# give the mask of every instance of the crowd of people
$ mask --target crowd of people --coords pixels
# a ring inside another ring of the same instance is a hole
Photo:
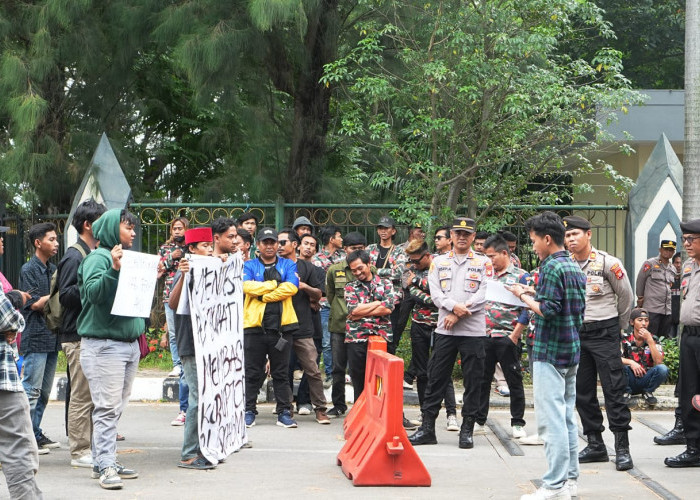
[[[245,426],[256,426],[258,393],[267,375],[273,382],[278,427],[297,428],[294,415],[314,415],[316,423],[327,425],[347,412],[345,384],[351,382],[356,400],[364,389],[368,337],[381,336],[394,354],[410,320],[411,357],[404,376],[404,388],[416,386],[421,412],[419,420],[402,419],[413,446],[437,444],[436,421],[444,403],[447,430],[458,432],[458,448],[474,448],[474,435],[484,433],[494,376],[497,392],[510,397],[511,433],[522,444],[545,446],[547,468],[541,488],[524,499],[576,497],[579,463],[609,462],[596,387],[600,379],[610,431],[614,434],[615,468],[621,472],[634,467],[629,439],[631,398],[638,394],[649,407],[656,404],[655,390],[669,377],[660,338],[682,338],[675,427],[655,440],[658,444],[686,444],[686,451],[665,461],[668,467],[700,466],[700,411],[691,404],[700,382],[700,218],[680,224],[687,260],[683,264],[675,240],[661,240],[658,256],[644,262],[636,278],[636,305],[630,279],[618,258],[592,246],[592,225],[586,218],[544,212],[525,222],[539,266],[527,272],[521,267],[515,235],[506,230],[494,234],[478,231],[474,220],[463,216],[436,230],[430,243],[421,224],[411,224],[407,241],[396,243],[397,225],[390,216],[381,217],[375,226],[379,243],[368,245],[364,234],[329,225],[316,228],[307,217],[298,217],[289,228],[258,227],[258,218],[248,211],[237,219],[218,217],[209,227],[191,227],[186,217],[171,221],[169,239],[161,246],[158,272],[165,282],[163,298],[167,326],[161,345],[169,345],[179,386],[179,409],[171,425],[185,426],[179,467],[202,470],[217,467],[200,453],[197,432],[197,372],[192,324],[187,314],[176,314],[190,255],[243,258],[245,382]],[[59,249],[55,225],[39,223],[28,230],[36,252],[21,270],[18,292],[3,277],[0,298],[0,399],[7,410],[0,419],[0,460],[13,498],[40,498],[34,477],[38,467],[37,455],[60,445],[45,435],[40,426],[55,373],[58,349],[65,351],[70,383],[67,424],[72,466],[89,468],[104,489],[122,489],[122,480],[137,478],[139,473],[116,461],[117,424],[128,399],[140,356],[137,338],[144,330],[144,319],[111,315],[123,252],[133,244],[135,219],[127,210],[108,210],[92,200],[79,205],[72,222],[79,234],[78,242],[67,249],[57,268],[50,260]],[[532,375],[538,433],[529,436],[525,433],[523,371]],[[47,325],[44,310],[55,292],[62,307],[62,323],[56,334]],[[459,355],[464,392],[459,423],[452,373]],[[588,445],[578,451],[578,429],[573,410],[577,411]],[[293,391],[296,371],[303,374],[295,397]],[[331,387],[331,401],[327,405],[323,387]],[[18,367],[17,353],[23,356],[23,367]],[[526,349],[527,368],[520,364]]]

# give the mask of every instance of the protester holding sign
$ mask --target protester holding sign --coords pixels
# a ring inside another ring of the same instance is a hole
[[[192,323],[190,314],[179,314],[175,314],[175,337],[180,358],[186,379],[190,388],[188,405],[185,422],[183,443],[180,461],[178,467],[201,470],[211,469],[216,467],[201,454],[198,431],[199,399],[196,356]],[[211,228],[204,227],[186,230],[185,235],[185,243],[188,253],[196,255],[211,256],[213,251],[212,234]],[[184,281],[183,276],[189,272],[190,266],[189,261],[184,258],[180,261],[179,268],[174,277],[172,290],[169,295],[169,307],[177,312]]]
[[[122,479],[138,478],[138,473],[121,465],[116,459],[117,424],[128,401],[138,366],[140,351],[137,339],[145,328],[145,321],[140,317],[118,316],[111,313],[115,300],[122,262],[123,250],[131,247],[135,236],[136,218],[125,210],[113,209],[108,211],[93,224],[93,234],[100,242],[100,246],[84,258],[78,270],[78,283],[83,307],[77,321],[78,333],[81,337],[81,365],[88,382],[94,406],[92,417],[93,425],[93,477],[99,477],[99,485],[106,489],[122,489]]]

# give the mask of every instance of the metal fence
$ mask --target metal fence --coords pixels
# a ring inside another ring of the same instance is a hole
[[[317,227],[333,224],[341,228],[341,232],[358,231],[364,233],[370,243],[377,241],[376,224],[380,217],[388,214],[399,215],[399,204],[286,204],[280,201],[276,203],[247,204],[159,203],[134,203],[129,207],[138,217],[139,221],[137,249],[154,255],[169,236],[169,223],[177,216],[186,216],[192,225],[208,225],[218,217],[236,217],[248,210],[258,216],[260,226],[272,226],[279,229],[291,225],[296,217],[305,216]],[[622,258],[624,253],[622,245],[627,207],[620,205],[584,205],[544,206],[514,205],[501,207],[494,213],[501,214],[506,228],[518,237],[518,252],[524,268],[531,269],[537,265],[537,258],[532,252],[528,235],[524,228],[525,219],[537,211],[550,210],[562,216],[574,214],[587,218],[594,226],[593,243],[595,247]],[[67,214],[53,215],[38,215],[32,218],[23,218],[16,216],[6,216],[2,224],[11,228],[5,235],[5,255],[0,258],[0,269],[12,284],[17,285],[21,266],[30,258],[33,249],[25,234],[33,223],[48,221],[55,222],[60,237],[67,222]],[[405,241],[408,231],[408,225],[398,225],[396,241]],[[54,259],[57,263],[64,251],[62,246]]]

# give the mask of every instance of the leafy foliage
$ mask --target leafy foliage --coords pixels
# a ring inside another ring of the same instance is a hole
[[[343,118],[336,132],[361,144],[384,168],[374,173],[370,181],[374,188],[396,186],[406,218],[446,218],[461,204],[467,205],[469,213],[474,216],[479,205],[485,214],[507,203],[553,204],[570,195],[569,185],[556,185],[565,167],[577,175],[599,168],[611,178],[623,181],[609,165],[592,161],[583,154],[596,150],[604,111],[626,107],[638,99],[621,73],[620,52],[609,48],[598,51],[591,60],[573,59],[559,52],[561,42],[577,36],[574,19],[598,30],[603,37],[612,35],[593,3],[531,0],[527,1],[448,2],[403,5],[388,9],[382,18],[360,24],[361,39],[346,57],[327,65],[323,81],[340,87],[336,95]],[[422,202],[430,199],[430,214],[424,215]]]

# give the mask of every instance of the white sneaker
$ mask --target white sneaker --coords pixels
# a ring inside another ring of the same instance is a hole
[[[510,395],[510,391],[508,387],[509,386],[498,386],[495,392],[504,397],[509,397]]]
[[[76,467],[93,468],[93,463],[92,457],[90,454],[86,454],[77,459],[71,459],[71,467]]]
[[[518,440],[519,444],[526,445],[530,445],[537,446],[545,444],[538,434],[533,434],[533,435],[522,437]]]
[[[50,453],[49,449],[47,448],[38,448],[38,455],[45,455]]]
[[[486,433],[486,429],[485,425],[480,425],[482,424],[475,423],[473,434],[474,435],[485,435]]]
[[[571,498],[568,487],[565,484],[562,488],[556,489],[548,489],[544,487],[541,487],[534,492],[534,493],[521,496],[521,500],[567,500]]]
[[[173,426],[184,426],[186,418],[186,412],[180,411],[176,417],[176,418],[171,421],[170,425]]]
[[[119,476],[116,467],[108,467],[100,472],[99,483],[102,488],[107,489],[121,489],[123,485],[121,477]]]
[[[573,498],[577,497],[577,480],[575,479],[568,479],[566,483],[569,489],[570,497]]]
[[[181,372],[181,366],[179,365],[175,366],[174,366],[170,373],[168,375],[169,378],[177,378],[180,376]]]
[[[524,429],[523,426],[518,425],[514,425],[513,427],[512,425],[512,434],[513,438],[517,439],[526,437],[528,435],[527,434]]]
[[[413,388],[413,384],[410,384],[404,380],[403,383],[403,388],[408,390],[412,390]]]
[[[460,427],[456,417],[456,415],[448,415],[447,418],[447,430],[450,431],[459,431]]]
[[[297,413],[299,415],[310,415],[312,410],[311,405],[305,404],[303,404],[298,408]]]

